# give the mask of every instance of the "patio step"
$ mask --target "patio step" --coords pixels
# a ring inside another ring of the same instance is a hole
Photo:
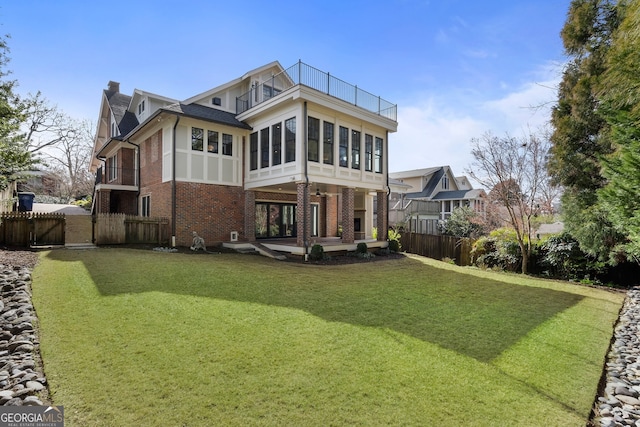
[[[287,260],[286,256],[278,252],[268,248],[262,244],[255,242],[257,243],[252,243],[252,245],[261,255],[269,257],[278,260]]]

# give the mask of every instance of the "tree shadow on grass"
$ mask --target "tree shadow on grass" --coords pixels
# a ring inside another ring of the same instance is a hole
[[[376,328],[387,328],[474,358],[482,362],[489,362],[545,321],[578,303],[583,296],[554,290],[511,284],[440,269],[409,259],[332,267],[301,265],[233,254],[193,256],[182,254],[157,254],[116,249],[100,250],[88,252],[52,251],[48,257],[57,261],[81,261],[90,274],[99,292],[105,296],[151,292],[173,293],[299,309],[329,321]]]

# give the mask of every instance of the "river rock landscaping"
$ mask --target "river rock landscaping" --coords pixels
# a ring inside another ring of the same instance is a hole
[[[39,343],[37,331],[37,317],[31,301],[31,270],[37,261],[37,254],[31,252],[17,251],[1,251],[3,255],[0,259],[0,288],[1,292],[0,305],[0,404],[8,406],[41,405],[48,403],[47,383],[43,371],[38,349]]]

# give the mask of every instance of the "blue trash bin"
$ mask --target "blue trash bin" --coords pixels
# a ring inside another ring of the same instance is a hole
[[[33,210],[33,202],[36,194],[29,192],[18,192],[18,212],[27,212]]]

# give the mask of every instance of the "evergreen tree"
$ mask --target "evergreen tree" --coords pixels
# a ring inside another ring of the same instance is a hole
[[[606,178],[601,174],[603,156],[612,151],[607,122],[602,115],[598,95],[601,90],[601,78],[607,67],[606,58],[613,34],[619,23],[617,2],[613,0],[572,0],[565,25],[561,33],[566,52],[570,59],[558,91],[558,101],[552,112],[553,133],[551,137],[552,146],[548,163],[548,169],[554,180],[564,188],[563,203],[565,225],[568,232],[577,239],[585,252],[603,259],[608,258],[610,251],[624,238],[614,228],[598,199],[597,190],[605,186]]]
[[[9,49],[5,38],[0,37],[0,188],[5,188],[16,173],[26,170],[32,163],[31,156],[24,146],[21,142],[22,138],[20,134],[20,126],[24,119],[23,108],[17,95],[14,94],[15,81],[6,79],[10,73],[6,69],[9,59],[8,55]]]
[[[618,7],[623,20],[615,33],[607,57],[607,69],[603,76],[600,95],[602,103],[601,110],[610,128],[609,134],[613,147],[612,153],[602,159],[603,174],[608,180],[598,193],[600,202],[617,232],[625,236],[625,240],[619,243],[615,252],[614,261],[631,258],[636,262],[640,262],[640,172],[640,0],[633,0]]]

